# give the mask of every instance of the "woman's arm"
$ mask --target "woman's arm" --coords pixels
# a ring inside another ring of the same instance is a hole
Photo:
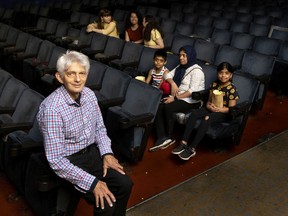
[[[125,31],[125,41],[129,42],[130,40],[129,35],[127,31]]]
[[[115,22],[111,22],[107,25],[109,26],[105,29],[103,29],[93,28],[92,31],[106,35],[110,35],[115,29],[116,28],[116,24]]]
[[[95,30],[96,28],[97,30],[97,24],[95,23],[90,23],[89,25],[88,23],[86,30],[87,32],[91,32]]]

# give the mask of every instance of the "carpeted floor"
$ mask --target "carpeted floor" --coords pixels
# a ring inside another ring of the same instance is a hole
[[[226,161],[215,167],[187,181],[132,208],[127,212],[127,216],[152,216],[156,215],[167,216],[198,215],[221,216],[225,215],[270,216],[270,215],[277,216],[288,215],[288,172],[287,170],[288,164],[287,160],[288,156],[288,130],[275,136],[271,139],[231,159]]]

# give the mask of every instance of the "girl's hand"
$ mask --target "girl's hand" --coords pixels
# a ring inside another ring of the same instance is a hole
[[[219,108],[214,104],[210,102],[207,102],[207,109],[208,109],[213,112],[219,112]]]

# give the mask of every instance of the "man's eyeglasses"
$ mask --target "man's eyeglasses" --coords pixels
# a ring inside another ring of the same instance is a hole
[[[65,71],[65,75],[70,78],[76,78],[78,76],[81,78],[86,78],[87,77],[87,73],[85,72],[79,72],[79,73],[71,71],[67,71],[66,73]]]

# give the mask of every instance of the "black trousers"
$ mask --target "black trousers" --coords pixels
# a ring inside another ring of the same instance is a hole
[[[182,137],[182,140],[186,141],[188,143],[188,141],[192,132],[195,127],[197,120],[200,120],[200,124],[198,128],[195,136],[193,139],[192,143],[188,144],[189,147],[190,148],[194,148],[198,145],[205,135],[209,127],[212,123],[221,122],[227,121],[230,118],[228,114],[217,112],[212,112],[205,108],[203,108],[196,110],[192,110],[191,114],[188,119],[186,124],[184,133]]]
[[[173,114],[179,112],[186,112],[195,109],[200,108],[198,107],[202,104],[200,102],[198,103],[194,103],[190,104],[185,101],[181,100],[177,100],[169,104],[161,103],[158,108],[154,123],[156,128],[157,138],[160,139],[166,136],[170,138],[173,134],[174,124],[174,119]]]
[[[82,197],[90,204],[94,205],[94,215],[101,216],[124,216],[126,213],[126,207],[129,199],[133,184],[129,176],[122,174],[112,169],[108,169],[107,175],[103,178],[103,162],[98,149],[95,144],[88,147],[88,151],[82,154],[76,154],[69,156],[70,162],[86,171],[91,174],[95,176],[100,180],[106,183],[110,191],[115,195],[116,201],[111,208],[105,200],[105,208],[103,209],[100,207],[97,208],[94,194],[92,192],[82,193],[79,192],[81,197]]]

